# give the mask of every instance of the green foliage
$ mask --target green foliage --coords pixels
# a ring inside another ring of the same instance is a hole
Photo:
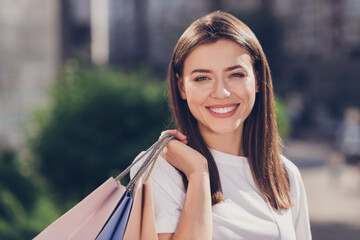
[[[278,131],[280,136],[283,140],[285,140],[289,137],[290,131],[290,120],[287,113],[285,104],[284,103],[278,96],[275,96],[275,109],[278,127]]]
[[[43,193],[38,195],[37,194],[37,198],[33,208],[32,209],[29,213],[28,215],[29,215],[27,223],[28,228],[32,230],[33,234],[32,238],[36,235],[51,223],[61,216],[62,212],[59,208],[55,203],[50,194],[46,192]]]
[[[5,219],[9,220],[14,218],[16,220],[22,219],[23,212],[25,212],[25,209],[30,209],[34,201],[33,192],[35,190],[33,185],[29,182],[27,178],[22,175],[18,167],[15,159],[16,155],[12,150],[3,150],[0,155],[0,200],[0,215]]]
[[[35,202],[37,192],[35,186],[29,178],[21,173],[15,152],[11,150],[4,150],[0,152],[0,239],[24,239],[24,236],[30,237],[33,232],[27,225],[29,220],[27,212],[31,210]]]
[[[48,194],[43,194],[39,195],[33,191],[33,196],[37,196],[34,205],[30,210],[26,211],[22,203],[22,199],[15,196],[11,191],[2,189],[0,192],[0,207],[6,209],[5,214],[0,214],[0,239],[5,240],[17,240],[30,239],[37,235],[41,231],[52,222],[58,218],[61,214]]]
[[[57,199],[70,205],[82,198],[112,175],[116,175],[128,165],[141,150],[145,150],[159,136],[165,121],[169,119],[169,115],[164,88],[164,84],[151,78],[144,72],[125,75],[106,69],[89,69],[81,67],[76,61],[72,61],[65,68],[64,74],[60,78],[52,93],[52,102],[47,110],[36,113],[33,138],[30,143],[38,163],[38,170],[46,179]]]

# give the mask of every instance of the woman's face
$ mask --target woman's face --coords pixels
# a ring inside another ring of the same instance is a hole
[[[221,39],[214,43],[198,45],[185,59],[182,78],[179,78],[178,85],[181,96],[187,102],[191,112],[198,122],[200,132],[203,134],[210,133],[224,134],[229,133],[236,133],[241,134],[244,120],[248,117],[254,105],[256,92],[257,92],[256,81],[251,57],[247,50],[231,40]]]

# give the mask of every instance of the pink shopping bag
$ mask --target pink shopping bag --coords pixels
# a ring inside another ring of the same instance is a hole
[[[36,240],[64,240],[95,239],[112,213],[125,191],[125,187],[119,184],[115,179],[111,177],[89,195],[67,212],[45,229],[40,234],[33,239]]]
[[[149,177],[157,158],[168,142],[175,137],[167,133],[151,146],[147,151],[142,154],[129,166],[115,178],[110,178],[104,183],[71,209],[54,222],[33,239],[36,240],[81,240],[96,239],[103,233],[118,231],[121,236],[125,232],[122,230],[127,230],[127,235],[125,239],[157,239],[155,228],[155,222]],[[135,193],[135,205],[130,204],[128,209],[131,213],[126,216],[118,216],[115,213],[120,205],[122,197],[127,197],[126,193],[130,193],[131,202],[133,200],[132,193]],[[125,188],[120,184],[120,180],[128,173],[133,166],[143,158],[145,159],[140,168]],[[142,182],[141,177],[144,172],[152,164],[151,168],[144,182]],[[117,216],[122,224],[124,225],[119,226],[119,222],[115,222],[115,225],[107,223],[114,223],[111,219]],[[125,229],[121,228],[121,226],[125,226]]]
[[[147,178],[143,181],[141,177],[137,182],[135,186],[134,193],[134,200],[132,208],[128,222],[123,240],[158,240],[157,236],[155,224],[155,218],[151,186],[151,179]]]

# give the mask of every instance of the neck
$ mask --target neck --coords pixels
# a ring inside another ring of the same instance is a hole
[[[227,133],[217,133],[212,131],[208,129],[202,129],[199,125],[199,129],[208,147],[209,147],[215,150],[229,154],[239,156],[244,156],[243,152],[242,141],[242,126],[237,130],[233,132]]]

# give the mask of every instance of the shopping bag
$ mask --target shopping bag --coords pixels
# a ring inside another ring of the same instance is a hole
[[[58,219],[33,239],[36,240],[63,240],[67,239],[71,240],[86,239],[95,239],[101,230],[104,224],[110,216],[123,195],[125,188],[117,183],[114,178],[110,178],[80,202]]]
[[[123,239],[127,223],[132,205],[133,199],[132,195],[130,191],[126,191],[115,210],[96,240],[102,240],[119,239]]]
[[[147,179],[146,181],[139,184],[139,189],[134,195],[135,198],[129,220],[126,230],[123,240],[158,240],[157,236],[155,224],[155,218],[153,202],[152,198],[151,183],[151,179]]]
[[[151,185],[149,177],[156,161],[161,151],[173,137],[172,135],[168,135],[161,138],[158,142],[159,145],[155,146],[154,151],[147,158],[140,167],[140,168],[133,178],[126,187],[126,191],[112,215],[96,239],[97,240],[105,240],[126,239],[130,240],[145,239],[157,239],[157,236],[155,228],[155,222],[151,192]],[[142,180],[142,174],[150,167],[144,182]],[[119,181],[123,176],[119,176],[117,178]],[[133,163],[130,167],[134,165]]]
[[[154,162],[167,143],[174,137],[168,134],[162,137],[145,152],[134,161],[131,165],[115,178],[110,178],[94,191],[71,209],[54,222],[33,239],[36,240],[60,240],[97,239],[103,231],[111,232],[111,236],[123,236],[126,228],[133,202],[133,194],[135,190],[142,186],[139,180],[148,167]],[[125,187],[120,184],[120,180],[129,173],[131,167],[145,157],[146,158],[139,170],[129,184]],[[112,218],[117,219],[117,221],[111,220]],[[139,199],[143,198],[139,195]],[[137,202],[136,206],[140,205]]]
[[[125,234],[122,240],[144,240],[142,239],[151,240],[157,240],[157,235],[155,225],[155,219],[151,188],[151,180],[147,177],[143,183],[142,177],[139,179],[134,193],[134,200]]]

